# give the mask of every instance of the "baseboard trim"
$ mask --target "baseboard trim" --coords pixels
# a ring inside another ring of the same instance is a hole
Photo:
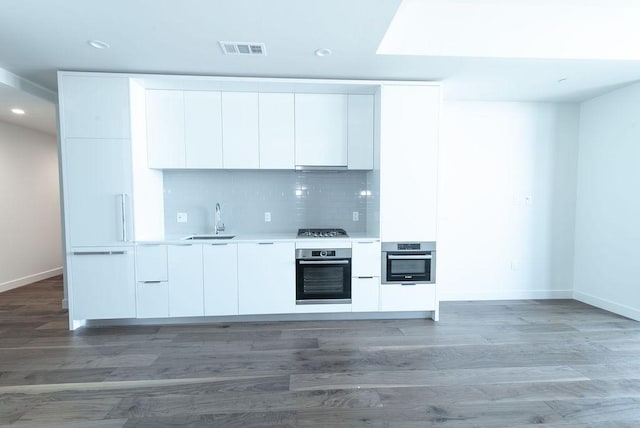
[[[470,301],[493,300],[523,300],[534,299],[538,300],[551,299],[573,299],[573,293],[571,289],[561,290],[500,290],[478,291],[471,292],[467,291],[461,292],[448,292],[440,288],[439,293],[440,301]]]
[[[574,291],[573,296],[574,299],[582,302],[614,313],[640,322],[640,309],[635,308],[588,294],[576,291]]]
[[[0,284],[0,292],[4,292],[13,289],[39,281],[63,274],[63,269],[64,268],[60,267],[20,278],[6,282]]]

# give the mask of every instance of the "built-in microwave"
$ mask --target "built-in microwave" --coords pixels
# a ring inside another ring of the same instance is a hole
[[[382,242],[382,283],[435,283],[436,242]]]

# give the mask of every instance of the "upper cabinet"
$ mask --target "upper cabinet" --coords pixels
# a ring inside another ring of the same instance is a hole
[[[164,90],[147,90],[146,96],[147,143],[148,147],[148,165],[153,168],[184,168],[186,164],[184,102],[184,91]]]
[[[216,91],[184,91],[184,129],[186,168],[223,168],[222,115],[221,93]]]
[[[223,167],[231,169],[259,169],[259,134],[258,93],[252,92],[222,92]]]
[[[124,77],[94,76],[71,76],[60,72],[59,77],[60,88],[59,92],[62,132],[64,138],[97,138],[130,139],[130,120],[129,79]]]
[[[373,95],[348,95],[348,169],[361,170],[368,170],[373,169],[374,145],[374,99]]]
[[[374,95],[324,94],[299,94],[280,92],[189,91],[148,89],[146,93],[146,114],[149,167],[161,169],[180,168],[269,169],[294,169],[298,167],[330,167],[366,170],[373,168],[374,127]]]
[[[295,94],[295,162],[297,167],[324,167],[328,166],[341,167],[347,167],[348,162],[348,114],[348,96],[344,94]]]
[[[261,169],[294,169],[295,165],[294,94],[290,93],[259,93],[259,156]]]

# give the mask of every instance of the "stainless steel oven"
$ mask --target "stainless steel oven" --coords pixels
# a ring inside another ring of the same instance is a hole
[[[296,304],[342,303],[351,304],[351,248],[338,248],[336,249],[296,249]]]
[[[390,242],[382,244],[382,283],[435,283],[435,272],[436,246],[435,242]]]

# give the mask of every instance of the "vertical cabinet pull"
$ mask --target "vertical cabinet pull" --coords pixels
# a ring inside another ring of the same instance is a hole
[[[121,200],[121,210],[122,232],[122,239],[123,243],[128,241],[127,230],[127,213],[126,215],[127,207],[127,194],[125,193],[120,194]]]

